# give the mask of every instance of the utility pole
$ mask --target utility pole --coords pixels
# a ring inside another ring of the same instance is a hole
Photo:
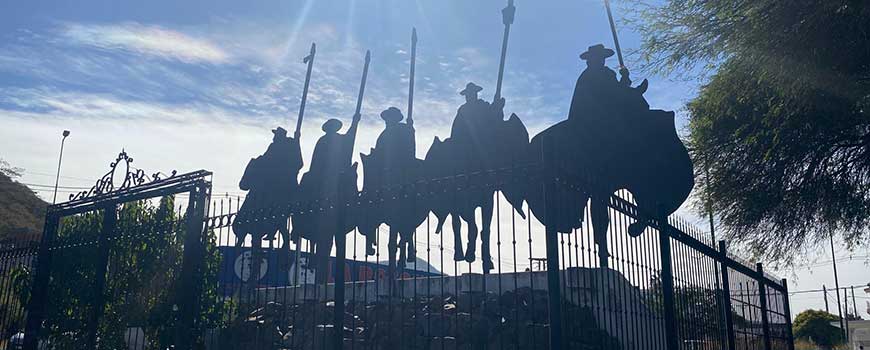
[[[828,296],[826,288],[827,287],[823,284],[822,288],[824,296],[825,305],[825,309],[826,313],[830,313],[828,300]]]
[[[833,269],[834,275],[835,287],[837,298],[838,313],[841,330],[844,332],[844,337],[846,336],[845,332],[845,328],[842,311],[842,306],[840,298],[839,289],[840,291],[839,284],[838,275],[836,262],[836,258],[834,249],[833,232],[831,232],[830,239],[831,249],[832,253]]]
[[[844,288],[843,293],[844,291],[844,303],[843,307],[845,310],[845,316],[847,317],[843,317],[843,318],[845,322],[845,329],[844,327],[845,337],[846,341],[849,342],[849,329],[848,308],[848,291]]]

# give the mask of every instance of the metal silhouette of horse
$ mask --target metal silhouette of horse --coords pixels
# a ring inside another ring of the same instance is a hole
[[[590,213],[596,242],[599,246],[600,266],[606,266],[608,258],[606,236],[609,223],[608,204],[615,191],[627,189],[644,216],[629,226],[629,235],[637,236],[641,235],[649,223],[643,217],[661,217],[674,213],[687,198],[694,185],[694,175],[691,160],[675,129],[673,112],[650,109],[643,95],[649,85],[645,79],[636,89],[631,87],[625,70],[621,81],[616,81],[614,72],[604,66],[604,59],[614,53],[600,45],[595,45],[580,57],[588,61],[589,66],[578,79],[568,120],[557,123],[534,137],[529,146],[530,157],[538,162],[543,170],[543,181],[563,180],[547,198],[542,191],[528,191],[527,201],[538,220],[560,232],[567,233],[582,226],[585,204],[591,199]],[[550,217],[546,212],[547,206],[551,206]],[[566,183],[577,185],[573,190]]]

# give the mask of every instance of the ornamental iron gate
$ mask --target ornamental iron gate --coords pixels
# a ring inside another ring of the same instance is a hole
[[[17,269],[33,276],[22,278],[26,295],[19,298],[27,305],[8,326],[12,326],[15,334],[5,348],[42,349],[100,349],[143,348],[146,334],[154,339],[148,348],[190,348],[197,342],[195,329],[202,326],[198,316],[203,282],[207,280],[202,262],[208,250],[202,224],[211,189],[210,172],[200,171],[184,174],[148,174],[131,166],[133,160],[124,151],[110,165],[111,169],[91,190],[72,195],[69,202],[48,206],[43,235],[38,248],[25,248],[4,255],[4,262],[24,256],[30,265]],[[175,203],[175,197],[188,197],[183,214]]]

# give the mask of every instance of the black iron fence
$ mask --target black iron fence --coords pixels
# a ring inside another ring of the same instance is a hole
[[[205,206],[211,187],[202,174],[154,182],[152,186],[50,208],[41,246],[7,247],[0,254],[3,340],[0,349],[28,348],[235,349],[793,349],[786,281],[773,279],[758,265],[752,266],[728,254],[726,245],[678,218],[641,212],[627,190],[578,204],[569,201],[571,191],[583,192],[584,184],[554,181],[552,187],[538,189],[570,194],[547,202],[554,208],[575,208],[582,212],[582,224],[566,233],[555,233],[537,220],[529,206],[513,207],[496,189],[506,181],[541,182],[527,169],[502,170],[399,185],[350,199],[274,205],[260,208],[239,220],[240,198],[215,197]],[[261,241],[246,236],[238,245],[233,226],[238,220],[292,223],[297,216],[332,210],[345,213],[343,220],[358,220],[368,205],[403,200],[423,206],[434,197],[464,199],[469,190],[492,193],[493,215],[488,234],[482,233],[484,213],[478,208],[473,217],[456,218],[428,213],[411,238],[402,240],[384,224],[373,228],[374,254],[366,254],[365,238],[357,229],[336,239],[325,264],[317,264],[312,242],[268,235]],[[592,212],[593,205],[605,206],[609,225],[601,231],[600,213]],[[187,205],[164,196],[188,196]],[[631,227],[640,221],[649,226],[638,232]]]
[[[605,202],[610,224],[603,235],[596,235],[590,205],[583,205],[583,224],[569,233],[550,234],[525,205],[519,212],[493,190],[494,214],[488,243],[480,240],[467,247],[468,223],[463,221],[460,236],[452,235],[453,217],[439,224],[437,215],[430,213],[414,233],[416,256],[390,272],[389,251],[396,238],[385,224],[377,228],[375,254],[365,254],[365,237],[356,230],[346,235],[344,253],[333,247],[326,280],[316,280],[308,243],[285,242],[279,235],[265,240],[259,249],[246,240],[232,258],[223,260],[221,270],[223,297],[234,308],[225,310],[230,327],[211,330],[205,341],[208,348],[308,349],[313,348],[378,349],[404,348],[417,349],[539,349],[562,348],[617,349],[791,349],[791,329],[785,280],[774,280],[758,266],[749,265],[728,255],[725,244],[674,216],[665,220],[639,211],[628,191],[619,191]],[[531,178],[531,173],[512,169],[509,177],[493,172],[408,184],[360,198],[421,203],[437,196],[463,198],[463,192],[497,187],[499,179]],[[234,245],[236,237],[231,227],[243,198],[215,198],[207,224],[221,245]],[[346,206],[348,211],[371,204],[357,199],[345,202],[297,203],[266,209],[246,220],[273,220]],[[635,222],[644,221],[650,226],[634,238],[629,229]],[[478,256],[472,261],[454,259],[467,256],[472,246]],[[581,185],[556,187],[562,191],[580,191]],[[483,260],[488,254],[494,262],[490,270]],[[478,208],[474,220],[483,219]]]

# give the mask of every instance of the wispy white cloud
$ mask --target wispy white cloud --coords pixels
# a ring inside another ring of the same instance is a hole
[[[78,43],[108,50],[123,50],[146,55],[178,60],[191,63],[224,63],[230,61],[231,56],[219,46],[209,40],[197,37],[177,31],[153,25],[143,25],[132,21],[119,24],[106,25],[80,24],[72,24],[66,25],[63,32],[64,36]]]
[[[78,124],[82,127],[104,130],[100,125],[121,125],[136,129],[141,138],[126,136],[110,147],[93,147],[112,150],[131,143],[148,144],[148,138],[173,147],[171,161],[188,161],[229,176],[215,183],[232,188],[247,157],[261,153],[270,138],[268,130],[278,125],[293,126],[306,66],[301,61],[311,41],[317,41],[318,49],[303,129],[303,152],[308,160],[314,143],[321,134],[320,124],[332,116],[349,122],[356,100],[365,49],[354,43],[348,47],[331,24],[307,23],[306,30],[290,41],[291,28],[242,20],[222,19],[219,32],[204,27],[170,28],[128,22],[104,25],[66,24],[43,40],[41,46],[6,46],[21,54],[8,58],[20,61],[48,56],[57,57],[57,63],[44,62],[36,66],[46,69],[36,88],[0,87],[0,118],[41,133],[43,124],[60,125]],[[464,101],[457,93],[469,80],[487,86],[488,94],[494,91],[496,52],[488,52],[475,48],[462,48],[446,56],[433,53],[424,44],[418,53],[418,88],[415,103],[418,157],[423,157],[435,136],[447,137],[457,107]],[[362,108],[363,119],[356,149],[367,152],[374,143],[383,126],[377,114],[392,105],[406,110],[408,58],[395,50],[405,50],[406,42],[396,42],[373,48],[372,68]],[[518,76],[506,83],[505,92],[509,98],[506,113],[518,112],[532,131],[543,129],[546,103],[541,97],[534,75]],[[233,162],[214,162],[208,156],[189,151],[202,141],[216,154],[234,154]],[[212,65],[193,71],[186,68],[185,62],[228,62],[233,64]],[[131,55],[104,54],[103,50],[125,50]],[[0,148],[12,142],[10,137],[0,137]],[[89,86],[84,90],[76,81],[87,81]],[[173,40],[183,44],[177,47],[167,44]],[[172,58],[168,60],[153,60],[154,56]],[[150,44],[165,39],[166,43]]]

